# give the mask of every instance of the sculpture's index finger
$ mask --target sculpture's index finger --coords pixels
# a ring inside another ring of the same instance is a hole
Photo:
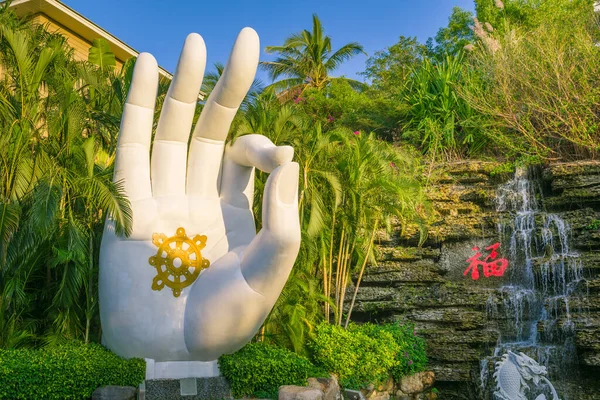
[[[212,94],[216,103],[224,107],[231,108],[238,108],[250,88],[255,77],[258,65],[260,52],[260,44],[258,34],[251,28],[247,27],[242,29],[237,38],[232,50],[226,66]]]
[[[206,62],[206,49],[204,41],[199,34],[191,33],[186,39],[183,46],[177,67],[164,102],[154,138],[151,163],[151,172],[154,196],[181,195],[185,194],[186,168],[189,138],[199,93],[203,78]]]
[[[230,126],[236,112],[251,86],[256,74],[260,52],[260,43],[257,33],[251,28],[246,27],[240,32],[233,47],[227,64],[217,84],[208,99],[194,131],[194,137],[201,137],[213,140],[225,141]]]
[[[239,33],[226,66],[217,84],[207,100],[195,128],[189,151],[187,177],[187,194],[218,197],[218,190],[219,172],[221,168],[225,141],[232,122],[240,105],[252,84],[257,70],[260,51],[260,45],[257,33],[252,28],[245,28]]]

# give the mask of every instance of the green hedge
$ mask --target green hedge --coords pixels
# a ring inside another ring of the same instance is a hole
[[[370,324],[362,325],[350,325],[347,330],[337,325],[321,324],[315,330],[310,346],[313,362],[317,365],[321,366],[326,370],[337,375],[341,385],[347,388],[361,388],[371,383],[378,384],[384,382],[389,376],[389,370],[397,364],[395,358],[400,348],[391,334]]]
[[[395,381],[399,383],[401,376],[409,375],[426,370],[428,363],[426,352],[426,344],[423,338],[416,335],[416,331],[413,325],[386,324],[388,325],[381,325],[380,328],[391,334],[400,348],[396,358],[397,363],[390,371]]]
[[[323,376],[324,374],[317,370],[309,360],[286,349],[276,347],[262,343],[250,343],[234,354],[222,356],[219,360],[220,371],[231,384],[233,395],[237,397],[250,396],[276,398],[279,386],[284,385],[307,385],[307,377]]]
[[[335,325],[321,324],[316,328],[310,344],[311,354],[314,364],[338,376],[342,386],[356,389],[364,387],[371,383],[378,384],[388,380],[390,373],[397,382],[404,375],[422,371],[427,367],[427,359],[425,351],[425,342],[415,334],[413,326],[394,324],[383,325],[365,324],[360,325],[351,324],[347,330]]]
[[[126,360],[116,355],[98,344],[86,344],[75,342],[55,347],[36,350],[25,349],[13,350],[0,350],[0,399],[89,399],[96,388],[100,386],[110,385],[137,386],[143,381],[145,373],[145,361],[141,359]]]

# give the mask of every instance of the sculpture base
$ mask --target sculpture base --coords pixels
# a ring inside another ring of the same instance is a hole
[[[208,378],[220,376],[220,373],[217,360],[207,362],[197,361],[173,361],[157,362],[152,359],[145,359],[146,363],[146,373],[145,380],[164,379],[200,378]]]
[[[163,379],[147,380],[140,385],[139,395],[138,400],[173,400],[177,399],[196,400],[233,400],[229,384],[223,376],[218,377],[204,378]]]

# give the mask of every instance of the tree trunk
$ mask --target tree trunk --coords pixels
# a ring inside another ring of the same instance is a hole
[[[326,289],[324,294],[327,299],[330,299],[331,291],[332,278],[333,264],[333,253],[334,239],[336,216],[336,210],[335,207],[333,212],[331,229],[330,236],[329,259],[329,265],[328,274],[324,283],[324,290],[326,286]],[[330,304],[326,300],[324,307],[325,313],[325,317],[328,324],[330,321]]]
[[[86,320],[85,341],[86,345],[89,341],[89,335],[91,323],[92,311],[92,301],[93,291],[92,287],[93,283],[93,272],[94,258],[93,235],[93,227],[90,227],[90,232],[88,242],[88,252],[89,250],[88,259],[89,264],[88,279],[88,283],[86,303]]]
[[[341,274],[341,268],[344,244],[345,236],[345,229],[342,229],[340,241],[339,246],[338,257],[336,265],[336,278],[335,289],[336,291],[335,296],[335,300],[336,308],[339,301],[339,294],[341,279],[340,280]],[[337,310],[334,316],[337,321],[337,312],[340,310]]]
[[[347,329],[355,302],[357,294],[363,275],[367,262],[369,255],[371,251],[374,240],[375,233],[378,227],[378,221],[376,221],[372,233],[368,246],[359,275],[355,288],[355,290],[351,302],[345,324],[345,328]]]
[[[342,282],[340,290],[340,299],[338,307],[338,319],[337,324],[341,326],[342,322],[343,304],[344,304],[346,285],[347,287],[348,275],[349,268],[351,265],[351,258],[354,248],[356,241],[356,235],[351,246],[348,240],[347,243],[344,257],[343,270],[341,280]]]

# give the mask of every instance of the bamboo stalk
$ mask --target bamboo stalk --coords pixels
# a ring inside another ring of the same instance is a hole
[[[328,286],[327,275],[328,277],[327,268],[327,260],[324,256],[323,261],[323,287],[324,297],[328,299]],[[325,299],[324,304],[324,312],[327,322],[329,322],[329,312],[328,303]]]
[[[357,294],[363,275],[367,262],[369,254],[370,254],[374,240],[375,234],[378,227],[378,221],[376,221],[374,226],[370,240],[361,268],[358,279],[356,284],[354,293],[351,302],[345,324],[345,328],[347,329],[355,302]]]
[[[332,219],[331,231],[330,235],[329,258],[329,266],[328,275],[326,278],[326,284],[327,290],[325,294],[325,298],[329,299],[331,294],[332,275],[333,265],[333,256],[334,236],[335,232],[336,212],[336,208],[334,208]],[[330,306],[329,302],[325,302],[325,317],[328,324],[330,321]]]
[[[345,292],[347,284],[348,272],[348,267],[351,261],[350,259],[352,252],[350,251],[351,247],[353,251],[354,245],[356,240],[356,236],[351,246],[349,241],[346,241],[346,248],[344,258],[342,277],[341,276],[342,285],[340,289],[340,297],[338,307],[338,319],[337,324],[341,326],[342,322],[342,317],[343,305],[345,296]]]
[[[336,288],[335,302],[336,306],[337,306],[339,299],[340,277],[340,266],[342,262],[343,249],[344,245],[345,235],[345,229],[342,229],[339,247],[338,257],[336,265],[336,285],[335,290]]]

